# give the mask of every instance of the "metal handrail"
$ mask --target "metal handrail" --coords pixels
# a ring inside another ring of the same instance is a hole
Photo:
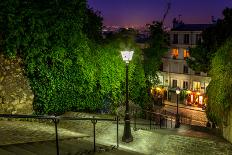
[[[119,118],[117,115],[114,119],[100,118],[96,118],[95,116],[87,118],[75,117],[60,116],[50,115],[52,116],[44,115],[29,115],[11,114],[0,114],[0,118],[26,118],[43,119],[49,119],[53,121],[55,125],[56,143],[56,151],[57,155],[59,155],[59,142],[58,135],[57,124],[58,124],[60,120],[89,120],[91,121],[93,125],[93,129],[94,139],[93,138],[94,144],[94,152],[96,152],[96,141],[95,126],[98,120],[99,121],[116,121],[117,123],[117,149],[119,146],[119,137],[118,139],[119,134],[118,133]]]

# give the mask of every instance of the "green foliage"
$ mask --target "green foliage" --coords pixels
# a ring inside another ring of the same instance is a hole
[[[125,89],[126,91],[125,84],[125,76],[126,78],[125,71],[126,73],[125,66],[126,64],[122,60],[120,51],[127,50],[133,50],[134,52],[133,58],[129,65],[129,71],[128,75],[129,81],[129,92],[130,100],[131,100],[135,103],[140,105],[143,106],[145,102],[147,102],[148,97],[147,96],[145,89],[146,88],[145,77],[143,66],[141,59],[141,51],[136,45],[134,40],[136,33],[137,32],[132,29],[128,30],[124,29],[120,31],[120,32],[113,35],[106,39],[108,49],[106,50],[110,51],[114,50],[116,54],[115,55],[117,61],[117,72],[113,71],[115,75],[114,79],[121,80],[120,90],[121,91],[117,93],[118,98],[116,99],[122,103],[125,99]],[[120,68],[122,69],[119,72],[119,64],[121,64]],[[107,54],[107,51],[103,52]],[[111,61],[111,66],[112,64],[112,59]],[[112,53],[110,56],[112,57]]]
[[[33,1],[27,0],[2,0],[0,4],[1,9],[0,14],[1,49],[7,55],[11,57],[18,55],[23,58],[25,67],[30,83],[35,95],[34,104],[34,109],[37,114],[60,114],[70,110],[77,111],[96,111],[102,109],[107,104],[113,108],[117,106],[123,99],[125,87],[125,66],[120,54],[120,50],[127,48],[134,49],[135,53],[132,63],[130,63],[129,77],[130,81],[130,91],[131,99],[140,104],[142,99],[141,93],[144,86],[144,74],[141,63],[139,50],[135,46],[134,42],[126,37],[120,39],[116,38],[112,38],[111,42],[101,45],[95,44],[100,40],[99,33],[101,29],[101,17],[86,7],[86,1],[82,0],[50,0],[49,2],[44,0]],[[90,37],[92,33],[94,37]],[[89,26],[90,22],[93,25]]]
[[[159,83],[157,73],[159,70],[162,63],[162,59],[161,59],[167,50],[168,44],[168,34],[163,29],[163,25],[161,22],[155,21],[150,25],[149,24],[149,29],[151,34],[149,42],[149,48],[146,48],[144,51],[144,69],[146,77],[147,82],[149,86],[150,87],[155,85]]]
[[[211,61],[215,52],[222,46],[227,39],[232,37],[232,33],[231,29],[232,25],[232,8],[227,8],[223,10],[224,19],[218,20],[216,24],[208,28],[204,31],[203,32],[202,36],[203,40],[203,43],[199,44],[196,48],[190,49],[190,54],[193,59],[188,59],[187,62],[190,67],[191,68],[196,71],[200,71],[207,72],[211,69],[210,68]]]
[[[225,116],[227,116],[227,113],[230,108],[232,104],[232,92],[231,94],[232,86],[232,81],[231,77],[232,73],[232,61],[231,63],[232,57],[232,40],[230,39],[215,53],[215,57],[213,58],[210,71],[211,81],[208,87],[207,88],[208,102],[207,111],[207,117],[212,121],[218,123],[216,124],[220,124],[225,121],[224,120]]]

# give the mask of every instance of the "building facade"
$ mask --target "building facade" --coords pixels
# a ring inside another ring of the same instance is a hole
[[[194,92],[198,94],[198,99],[190,95],[191,101],[192,102],[202,103],[204,101],[199,101],[199,96],[203,96],[210,81],[210,77],[205,73],[201,72],[197,72],[188,67],[186,60],[186,58],[190,57],[189,50],[190,48],[194,48],[197,44],[202,41],[202,31],[206,28],[210,26],[210,24],[183,24],[174,26],[170,33],[170,47],[166,55],[162,58],[163,66],[162,70],[159,74],[159,78],[161,83],[167,91],[167,95],[169,100],[175,102],[176,98],[175,97],[174,90],[178,87],[183,90],[191,90],[192,94]]]

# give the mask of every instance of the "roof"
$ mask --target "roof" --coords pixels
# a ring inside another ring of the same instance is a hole
[[[209,27],[213,26],[213,24],[181,24],[171,29],[173,31],[202,31]]]

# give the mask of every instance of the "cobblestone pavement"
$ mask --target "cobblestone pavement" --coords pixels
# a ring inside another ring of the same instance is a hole
[[[127,151],[132,151],[143,154],[160,155],[228,155],[232,155],[232,145],[223,139],[215,135],[197,130],[193,130],[190,126],[186,126],[182,125],[179,129],[171,128],[173,129],[156,129],[151,131],[139,130],[136,131],[132,130],[134,141],[130,143],[125,143],[120,140],[123,134],[123,130],[124,126],[122,118],[119,127],[119,146],[120,150],[124,150],[124,154]],[[0,145],[3,145],[15,143],[24,143],[38,141],[53,140],[55,139],[54,128],[54,124],[51,122],[41,122],[43,123],[36,122],[14,121],[5,121],[1,120],[0,123]],[[93,126],[91,121],[61,121],[58,127],[59,137],[64,139],[69,138],[82,137],[83,140],[87,140],[91,145],[93,141]],[[117,140],[116,133],[116,124],[111,122],[105,122],[98,121],[96,125],[96,143],[101,144],[108,146],[116,145]],[[75,116],[86,117],[86,115],[78,114]],[[86,147],[79,142],[80,148]],[[113,153],[117,155],[117,152]]]

